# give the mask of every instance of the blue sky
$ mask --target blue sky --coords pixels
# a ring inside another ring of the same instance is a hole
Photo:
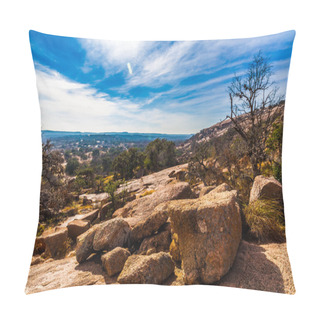
[[[252,59],[261,50],[273,65],[274,79],[279,87],[279,93],[285,95],[294,31],[264,37],[232,40],[188,41],[106,41],[53,36],[30,31],[30,40],[36,73],[43,130],[111,132],[195,133],[224,119],[230,110],[227,88],[235,74],[243,75]]]

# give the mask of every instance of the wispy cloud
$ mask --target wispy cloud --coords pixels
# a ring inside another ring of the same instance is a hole
[[[118,98],[111,98],[109,95],[100,93],[89,85],[76,82],[69,79],[57,72],[41,65],[37,64],[36,68],[37,84],[42,115],[42,123],[43,129],[75,131],[93,131],[97,132],[116,131],[176,133],[196,132],[196,122],[191,115],[186,114],[179,112],[167,112],[157,108],[150,110],[141,111],[140,105],[129,100]]]
[[[132,68],[130,63],[128,61],[127,66],[129,73],[130,74],[132,75],[133,71],[132,73]]]
[[[111,118],[115,116],[123,116],[131,112],[136,112],[140,109],[139,105],[125,99],[116,98],[112,98],[106,94],[100,93],[89,85],[76,82],[67,78],[55,71],[37,64],[36,68],[37,84],[41,106],[43,127],[47,129],[64,130],[67,128],[72,131],[75,130],[90,131],[94,128],[98,131],[108,131],[108,127],[112,122]]]

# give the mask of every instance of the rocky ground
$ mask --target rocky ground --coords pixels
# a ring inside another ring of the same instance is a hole
[[[285,243],[273,243],[261,245],[241,240],[241,224],[240,211],[237,200],[237,192],[225,184],[216,187],[192,188],[184,179],[186,165],[180,165],[130,182],[124,186],[134,197],[122,208],[118,209],[110,220],[103,220],[104,208],[108,205],[106,195],[97,196],[90,195],[90,200],[96,202],[96,209],[84,215],[75,215],[37,239],[26,288],[26,294],[59,288],[83,285],[127,283],[142,283],[172,285],[197,284],[210,284],[293,294],[295,291]],[[277,182],[260,177],[257,181],[257,190],[253,190],[256,197],[267,194],[277,198],[282,191]]]
[[[217,285],[240,288],[259,290],[282,293],[294,294],[295,292],[291,268],[287,252],[287,248],[285,243],[280,244],[276,243],[261,245],[242,241],[239,247],[237,255],[233,265],[229,273],[220,280]]]
[[[260,290],[282,293],[294,294],[295,290],[289,261],[287,253],[286,244],[277,244],[259,245],[242,241],[241,243],[233,266],[227,275],[220,280],[216,285],[241,288]],[[59,260],[50,260],[41,264],[31,266],[26,289],[27,294],[60,288],[84,285],[113,284],[117,283],[117,276],[110,277],[102,268],[99,255],[95,255],[82,264],[78,264],[75,257],[71,257]],[[183,271],[176,267],[174,273],[162,284],[169,285],[184,285],[183,276]]]

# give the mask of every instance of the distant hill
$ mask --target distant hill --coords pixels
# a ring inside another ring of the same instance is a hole
[[[191,134],[170,134],[148,133],[140,133],[118,132],[105,132],[101,133],[91,132],[78,132],[60,131],[42,130],[42,141],[45,143],[48,139],[54,144],[56,148],[68,148],[78,146],[86,147],[89,146],[114,147],[122,144],[126,146],[139,145],[144,145],[158,138],[170,140],[178,144],[192,136]]]
[[[211,127],[203,129],[198,133],[189,138],[183,142],[178,146],[178,148],[183,155],[184,156],[188,156],[189,153],[189,156],[192,150],[192,147],[194,144],[209,141],[212,139],[217,138],[225,134],[230,129],[233,127],[233,122],[228,118],[211,126]],[[280,108],[283,115],[284,109],[284,103],[283,103],[278,106],[274,107],[276,108]],[[249,116],[246,114],[244,114],[240,116],[241,118],[245,119]]]

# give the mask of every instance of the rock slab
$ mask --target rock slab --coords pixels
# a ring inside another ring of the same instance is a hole
[[[171,200],[180,199],[187,199],[194,198],[194,195],[191,189],[189,184],[186,182],[179,182],[177,183],[169,184],[161,187],[155,192],[150,195],[140,198],[134,200],[125,205],[124,207],[119,209],[114,212],[113,217],[121,217],[125,218],[132,228],[139,222],[147,217],[152,214],[153,210],[160,204],[167,201]]]

